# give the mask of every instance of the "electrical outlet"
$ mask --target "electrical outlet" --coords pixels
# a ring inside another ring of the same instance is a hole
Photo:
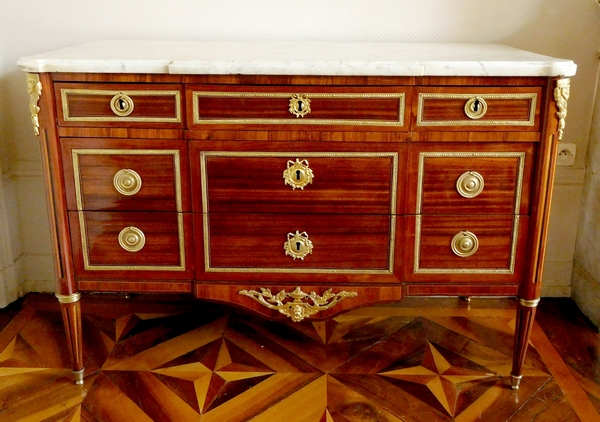
[[[570,166],[574,165],[575,161],[576,153],[576,144],[572,143],[563,143],[559,143],[557,161],[557,165],[562,166]]]

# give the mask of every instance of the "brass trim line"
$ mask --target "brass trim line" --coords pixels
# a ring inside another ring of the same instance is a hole
[[[181,94],[179,90],[157,90],[153,91],[139,90],[98,90],[76,89],[61,89],[61,97],[63,116],[64,122],[145,122],[168,123],[182,123],[181,102]],[[131,97],[140,96],[173,96],[175,100],[175,117],[150,117],[112,116],[70,116],[68,97],[70,95],[94,95],[112,97],[108,100],[109,104],[115,96],[121,94]]]
[[[29,108],[31,116],[31,120],[33,127],[34,135],[39,136],[40,132],[39,127],[40,129],[39,116],[40,108],[38,105],[39,100],[42,94],[42,85],[38,74],[27,74],[27,91],[30,97],[29,100]]]
[[[418,101],[417,120],[417,126],[534,126],[535,122],[535,114],[537,102],[537,93],[525,94],[456,94],[434,93],[419,93]],[[423,113],[424,103],[426,99],[463,99],[468,100],[474,97],[478,97],[483,100],[496,99],[502,100],[515,99],[530,99],[530,106],[529,115],[527,120],[454,120],[443,121],[437,120],[423,121]]]
[[[75,293],[68,295],[61,295],[57,293],[55,295],[60,303],[62,304],[66,304],[75,303],[79,301],[81,297],[81,293]]]
[[[199,111],[199,98],[203,97],[212,98],[220,97],[231,98],[282,98],[289,99],[294,93],[235,92],[199,91],[193,91],[193,124],[281,124],[304,125],[348,125],[371,126],[384,126],[401,127],[405,125],[405,93],[306,93],[312,99],[332,99],[336,98],[347,99],[398,99],[398,121],[373,120],[329,119],[302,118],[302,119],[283,118],[279,119],[271,118],[201,118]]]
[[[395,254],[396,212],[397,194],[398,166],[399,157],[397,152],[362,153],[354,152],[268,152],[229,151],[201,151],[200,155],[203,219],[204,262],[205,272],[254,273],[284,273],[307,274],[367,274],[380,275],[393,274]],[[288,159],[292,157],[325,157],[334,158],[338,157],[347,158],[355,157],[372,158],[391,157],[393,162],[391,178],[390,221],[390,228],[388,248],[388,269],[368,269],[364,270],[350,269],[304,268],[282,268],[246,267],[242,268],[232,267],[211,267],[211,260],[209,218],[207,161],[208,157],[279,157]]]
[[[524,307],[534,308],[537,307],[540,301],[540,298],[529,300],[519,298],[519,304]]]
[[[513,218],[513,230],[512,230],[509,266],[505,269],[491,268],[475,268],[471,269],[467,268],[420,268],[420,261],[421,227],[421,215],[416,215],[414,253],[414,268],[413,272],[416,274],[514,274],[516,260],[519,228],[519,216],[515,215]]]
[[[420,152],[419,157],[417,184],[416,214],[421,214],[422,210],[425,164],[425,158],[518,158],[518,168],[515,193],[515,199],[514,214],[519,214],[520,209],[525,166],[526,152]]]
[[[570,78],[564,78],[556,81],[556,86],[554,90],[554,98],[558,110],[556,113],[558,120],[558,138],[559,143],[563,138],[563,134],[565,126],[565,119],[567,115],[567,102],[569,98],[570,92]]]

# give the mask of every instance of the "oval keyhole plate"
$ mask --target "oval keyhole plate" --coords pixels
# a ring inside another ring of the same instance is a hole
[[[313,245],[311,240],[309,240],[307,232],[301,232],[297,231],[294,233],[288,233],[287,240],[284,245],[285,254],[292,257],[294,260],[299,259],[303,260],[307,255],[312,253]]]
[[[290,185],[294,190],[297,188],[303,190],[305,186],[311,183],[314,176],[313,171],[309,168],[309,164],[307,160],[302,160],[296,159],[295,162],[290,160],[287,164],[287,169],[283,173],[283,177],[286,185]]]

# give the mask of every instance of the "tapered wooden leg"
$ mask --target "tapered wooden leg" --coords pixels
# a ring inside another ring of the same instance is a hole
[[[76,293],[69,295],[63,295],[55,294],[61,305],[62,315],[67,337],[68,346],[71,355],[73,372],[76,384],[80,385],[83,384],[84,376],[82,338],[80,298],[80,293]]]
[[[511,384],[513,389],[518,390],[522,375],[522,370],[534,321],[536,309],[539,299],[528,300],[520,299],[517,310],[517,314],[515,334],[513,363],[511,375]]]

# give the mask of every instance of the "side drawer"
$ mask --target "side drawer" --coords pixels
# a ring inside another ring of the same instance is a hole
[[[542,87],[529,87],[525,88],[515,87],[492,88],[488,87],[418,87],[414,90],[412,131],[488,131],[492,126],[494,131],[539,131],[540,110]]]
[[[487,214],[528,214],[534,149],[534,144],[509,144],[492,143],[488,144],[413,144],[409,146],[407,194],[406,201],[406,214],[452,214],[463,213],[468,215]]]
[[[520,278],[523,264],[528,224],[528,216],[407,216],[405,244],[405,281],[471,282],[478,281],[517,282]]]
[[[104,140],[71,138],[61,140],[62,155],[67,191],[67,206],[71,210],[138,211],[173,211],[182,212],[189,211],[189,180],[187,142],[176,140],[166,142],[153,140]]]
[[[69,215],[73,251],[76,258],[75,276],[79,278],[110,278],[177,279],[192,279],[193,273],[192,220],[190,214],[177,213],[133,212],[95,212],[71,211]]]
[[[394,216],[360,215],[252,214],[212,213],[201,215],[196,213],[194,222],[197,250],[197,269],[205,272],[198,280],[278,280],[288,282],[299,280],[315,279],[336,282],[344,280],[363,281],[372,280],[376,275],[378,282],[396,281],[401,259],[397,259],[396,240],[402,227]]]
[[[183,89],[181,84],[101,84],[55,83],[54,87],[58,114],[58,126],[127,127],[148,127],[179,128],[184,126],[183,99]]]
[[[194,129],[198,129],[236,125],[260,125],[270,127],[276,125],[305,126],[309,125],[328,126],[342,126],[346,129],[362,127],[406,131],[408,127],[408,116],[406,110],[410,87],[359,87],[337,86],[267,86],[187,85],[188,115],[189,126]]]

